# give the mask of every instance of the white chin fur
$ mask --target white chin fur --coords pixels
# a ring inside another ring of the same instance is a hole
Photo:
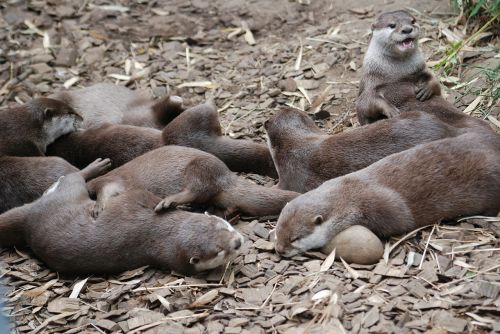
[[[223,265],[231,259],[227,256],[225,251],[222,251],[217,254],[217,256],[209,260],[205,261],[201,261],[198,263],[194,265],[195,270],[199,272],[208,270],[216,268]]]
[[[313,232],[307,236],[292,243],[292,246],[300,253],[312,249],[320,248],[326,245],[330,240],[330,228],[329,226],[331,223],[325,220],[322,224],[315,226]]]
[[[75,121],[75,117],[71,116],[64,116],[60,117],[55,117],[45,124],[43,129],[46,136],[46,145],[53,143],[56,139],[64,135],[72,132],[76,130]]]

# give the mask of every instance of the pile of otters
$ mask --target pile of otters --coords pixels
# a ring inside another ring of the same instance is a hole
[[[114,273],[146,265],[191,274],[224,265],[238,254],[245,240],[225,219],[239,213],[248,216],[279,216],[276,228],[275,250],[287,258],[312,249],[335,250],[346,260],[361,263],[375,262],[380,257],[381,239],[403,234],[422,226],[469,215],[497,215],[500,210],[500,138],[485,121],[464,114],[441,96],[440,84],[427,67],[418,46],[420,29],[412,16],[403,10],[382,14],[373,25],[373,35],[365,57],[356,110],[361,126],[336,135],[325,135],[304,112],[290,108],[279,111],[265,122],[269,145],[242,139],[232,139],[222,135],[216,107],[212,101],[184,110],[182,98],[170,95],[155,102],[124,87],[101,83],[86,88],[56,93],[46,98],[37,98],[21,106],[0,111],[0,247],[29,245],[35,255],[57,272],[79,274]],[[263,187],[234,173],[249,172],[280,178],[276,187]],[[212,213],[199,213],[179,208],[189,205]]]

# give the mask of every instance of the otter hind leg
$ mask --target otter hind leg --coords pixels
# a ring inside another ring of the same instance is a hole
[[[182,191],[176,194],[170,195],[166,197],[159,203],[155,209],[156,212],[183,204],[198,203],[196,204],[209,203],[221,190],[221,183],[224,178],[224,174],[228,171],[226,166],[220,161],[214,157],[199,157],[192,160],[186,167],[183,178],[185,184]]]
[[[158,212],[172,208],[174,208],[179,205],[193,203],[198,197],[198,195],[194,193],[189,189],[184,189],[184,190],[176,194],[165,197],[155,208],[155,211]]]

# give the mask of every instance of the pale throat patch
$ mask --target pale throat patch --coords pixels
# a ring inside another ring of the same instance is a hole
[[[331,239],[330,233],[331,231],[331,224],[333,223],[327,220],[322,223],[322,224],[315,226],[314,230],[310,234],[305,237],[298,240],[292,243],[293,247],[303,252],[312,249],[320,248],[326,245]]]
[[[194,267],[196,271],[204,271],[216,268],[224,264],[230,260],[226,257],[226,252],[223,250],[218,253],[214,258],[194,264]]]
[[[45,142],[46,146],[52,143],[58,138],[64,135],[72,132],[76,130],[75,121],[75,116],[63,116],[61,117],[55,117],[45,124],[44,125],[43,129],[45,136]]]

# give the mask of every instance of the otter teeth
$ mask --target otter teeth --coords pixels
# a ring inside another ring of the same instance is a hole
[[[405,40],[400,43],[403,48],[413,48],[414,44],[412,39],[408,39],[406,40]]]

